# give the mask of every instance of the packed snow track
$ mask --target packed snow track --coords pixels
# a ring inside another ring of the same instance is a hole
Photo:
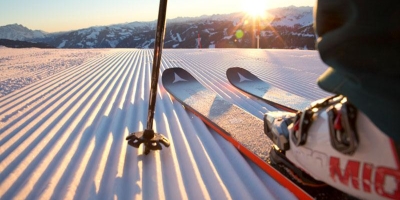
[[[251,162],[246,159],[229,143],[202,123],[200,119],[184,109],[181,104],[171,98],[159,82],[155,119],[155,131],[164,135],[170,140],[171,146],[160,151],[151,152],[148,156],[143,155],[143,145],[138,149],[128,146],[125,137],[132,132],[141,131],[146,127],[147,113],[153,54],[153,50],[125,49],[111,49],[102,56],[96,56],[76,66],[68,68],[19,89],[0,98],[0,199],[293,199],[294,195],[281,186]],[[226,69],[230,67],[240,67],[248,69],[261,78],[280,88],[310,99],[325,98],[328,94],[320,90],[315,83],[317,78],[326,68],[320,60],[317,51],[284,50],[225,49],[165,49],[163,53],[161,72],[166,68],[181,67],[187,70],[205,86],[215,91],[228,101],[236,104],[262,119],[263,113],[275,109],[261,101],[250,98],[230,85],[225,76]]]

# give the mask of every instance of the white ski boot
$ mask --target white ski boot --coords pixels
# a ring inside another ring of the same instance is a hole
[[[322,186],[323,182],[353,196],[364,199],[400,199],[400,175],[398,149],[393,141],[376,127],[362,112],[358,111],[342,96],[337,96],[314,103],[310,108],[298,113],[276,112],[267,113],[264,118],[265,126],[265,132],[276,144],[271,153],[271,161],[285,167],[295,179],[308,186]]]

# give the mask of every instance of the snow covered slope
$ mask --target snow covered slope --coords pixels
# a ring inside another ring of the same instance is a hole
[[[57,73],[61,71],[81,64],[86,60],[93,57],[100,56],[102,52],[109,51],[106,49],[78,49],[63,51],[65,50],[43,49],[36,48],[22,49],[15,49],[3,47],[0,46],[0,97],[1,97],[32,83]]]
[[[268,11],[271,14],[275,17],[273,22],[272,23],[273,26],[293,26],[298,25],[303,26],[312,25],[313,21],[313,8],[311,7],[302,7],[288,6],[290,7],[272,9]]]
[[[143,149],[136,149],[127,145],[125,138],[129,133],[141,130],[146,126],[147,111],[153,50],[123,49],[112,49],[105,56],[95,57],[75,67],[71,67],[0,98],[0,199],[291,199],[295,197],[240,154],[233,146],[207,127],[196,117],[186,110],[176,101],[172,100],[160,84],[158,93],[154,128],[171,140],[171,146],[160,151],[152,152],[146,156],[142,155]],[[207,87],[215,91],[229,101],[235,103],[261,118],[264,112],[275,109],[262,102],[254,100],[241,93],[229,84],[225,76],[225,70],[229,67],[243,67],[259,75],[261,79],[267,80],[276,86],[308,98],[315,99],[329,95],[316,87],[315,82],[317,76],[325,70],[316,51],[284,50],[220,49],[198,50],[176,50],[168,49],[163,51],[162,70],[172,67],[180,67],[185,68]]]
[[[197,39],[201,36],[201,46],[204,48],[212,47],[223,48],[256,48],[255,40],[254,19],[245,12],[236,12],[238,13],[207,15],[196,17],[180,17],[173,19],[168,19],[166,25],[167,32],[164,47],[167,48],[197,48]],[[29,41],[42,42],[58,48],[154,48],[156,21],[150,21],[148,22],[136,22],[102,26],[97,26],[85,28],[78,30],[73,30],[62,33],[42,34],[31,34],[38,31],[30,30],[20,25],[15,25],[0,26],[0,38],[14,39],[21,38]],[[292,49],[296,48],[315,49],[315,35],[312,26],[313,20],[312,7],[300,7],[288,6],[290,7],[277,8],[268,10],[268,17],[261,19],[261,30],[260,47],[265,48]],[[234,36],[237,30],[243,31],[243,36],[238,38]]]

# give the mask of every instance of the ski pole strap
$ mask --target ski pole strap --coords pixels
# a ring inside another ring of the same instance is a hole
[[[355,124],[356,124],[357,110],[354,106],[347,101],[347,98],[341,95],[336,95],[320,101],[314,102],[310,107],[303,111],[299,111],[296,115],[292,131],[291,138],[296,146],[300,146],[305,144],[307,140],[308,131],[315,118],[316,118],[319,112],[326,110],[328,117],[330,139],[332,147],[341,153],[349,155],[353,154],[357,148],[358,144],[358,136]]]

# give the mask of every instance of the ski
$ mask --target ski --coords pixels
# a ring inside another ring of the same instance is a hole
[[[265,101],[272,106],[285,111],[292,112],[296,112],[300,110],[303,110],[311,105],[312,101],[285,91],[273,86],[266,82],[260,79],[256,76],[247,70],[239,67],[235,67],[227,69],[226,74],[227,78],[231,84],[240,90],[258,99]]]
[[[237,106],[225,100],[213,91],[206,88],[189,73],[181,68],[169,68],[164,71],[162,75],[162,84],[167,91],[174,99],[183,104],[185,108],[193,113],[197,116],[207,125],[214,130],[237,148],[240,152],[251,160],[279,183],[288,189],[300,199],[332,199],[345,199],[349,196],[329,186],[319,188],[315,187],[311,187],[295,183],[288,173],[282,168],[270,162],[270,151],[273,150],[273,143],[264,132],[264,122],[260,119]]]

